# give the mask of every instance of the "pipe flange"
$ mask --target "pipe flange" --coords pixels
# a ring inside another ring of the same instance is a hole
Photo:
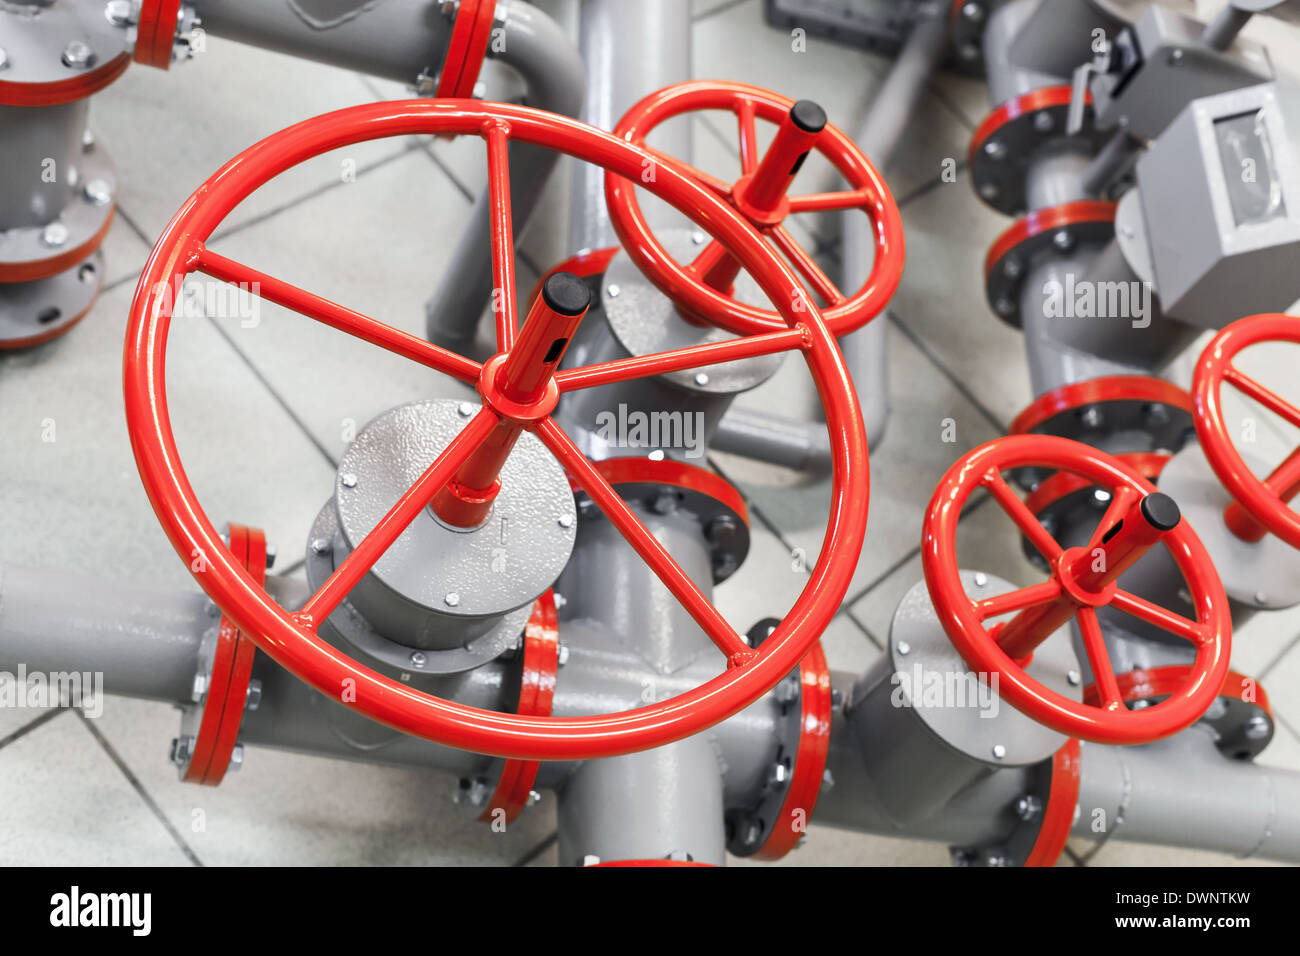
[[[617,457],[593,462],[594,466],[627,502],[641,502],[648,510],[661,514],[684,510],[696,518],[709,545],[714,584],[724,581],[738,569],[748,554],[750,539],[747,507],[741,494],[724,479],[715,473],[668,458]],[[585,518],[601,515],[600,511],[581,489],[574,485],[580,514]]]
[[[219,785],[229,770],[237,770],[242,766],[243,751],[237,740],[244,713],[259,704],[261,692],[250,679],[257,646],[223,613],[216,629],[206,632],[200,646],[199,668],[194,681],[193,705],[183,709],[180,735],[173,740],[171,756],[182,781],[211,786]],[[267,566],[266,540],[262,531],[231,523],[224,535],[232,556],[260,584],[264,583]]]
[[[1228,596],[1244,606],[1261,610],[1279,610],[1300,604],[1300,552],[1275,535],[1267,534],[1257,541],[1246,541],[1234,534],[1224,520],[1225,511],[1236,501],[1215,474],[1198,443],[1191,443],[1174,456],[1165,472],[1162,489],[1177,501],[1185,519],[1194,527],[1211,555]],[[1266,474],[1268,469],[1259,461],[1244,455],[1256,474]]]
[[[965,70],[983,74],[983,34],[996,0],[953,0],[950,15],[950,35],[957,59]]]
[[[1054,865],[1064,850],[1076,815],[1081,773],[1081,747],[1078,739],[1070,738],[1052,757],[1029,770],[1026,791],[1002,812],[1013,826],[1006,840],[996,846],[951,848],[951,860],[956,867],[1001,867],[1006,866],[1049,867]]]
[[[1145,376],[1118,375],[1101,377],[1060,387],[1042,395],[1017,416],[1008,429],[1010,434],[1042,434],[1063,437],[1089,444],[1111,455],[1149,452],[1175,453],[1195,437],[1191,396],[1187,391],[1163,379]],[[1055,473],[1042,468],[1019,468],[1009,472],[1020,487],[1031,491]]]
[[[131,24],[115,21],[104,15],[88,15],[85,5],[67,0],[58,0],[45,4],[0,4],[0,105],[27,107],[53,106],[87,98],[115,81],[130,65]]]
[[[1043,148],[1052,142],[1065,141],[1095,150],[1103,145],[1107,137],[1092,124],[1091,97],[1087,101],[1084,130],[1076,136],[1068,136],[1065,131],[1072,91],[1069,85],[1041,88],[1011,99],[994,110],[974,132],[968,151],[968,161],[976,193],[990,207],[1008,216],[1018,216],[1026,210],[1026,184],[1030,167]]]
[[[1057,537],[1062,530],[1097,523],[1111,499],[1110,493],[1099,488],[1084,478],[1069,472],[1056,472],[1037,485],[1025,501],[1026,505],[1050,534]],[[1170,461],[1171,455],[1155,452],[1120,453],[1113,457],[1135,470],[1153,484],[1157,483],[1164,467]],[[1044,571],[1050,570],[1047,562],[1035,546],[1022,535],[1022,550],[1027,560]]]
[[[0,233],[0,283],[29,282],[47,278],[69,270],[88,259],[101,245],[112,224],[118,188],[116,170],[105,150],[97,146],[94,136],[86,136],[76,166],[67,171],[73,191],[67,203],[52,221],[39,226],[11,229]]]
[[[999,236],[988,252],[985,262],[986,299],[990,307],[999,318],[1016,328],[1021,326],[1021,295],[1024,282],[1034,266],[1048,257],[1065,255],[1081,244],[1102,244],[1113,238],[1116,204],[1092,200],[1081,200],[1030,212]]]
[[[757,800],[747,808],[730,810],[727,815],[727,849],[735,855],[771,861],[782,858],[800,843],[811,820],[820,792],[834,783],[826,772],[833,705],[829,668],[819,640],[812,647],[796,669],[772,691],[781,705],[780,738],[776,761],[769,770]],[[758,622],[747,634],[750,646],[758,646],[781,623],[775,618]]]
[[[560,659],[560,649],[557,610],[553,591],[548,590],[535,603],[524,631],[522,651],[518,656],[520,663],[520,690],[515,713],[530,716],[551,716]],[[540,766],[540,761],[508,759],[496,762],[499,767],[495,789],[491,789],[490,775],[460,779],[456,802],[467,804],[479,813],[477,821],[504,828],[515,821],[526,807],[536,802],[539,794],[533,789]]]
[[[137,37],[133,57],[135,62],[165,70],[170,69],[182,31],[182,0],[142,0],[138,14]],[[194,21],[189,28],[198,24],[191,14],[189,18]]]
[[[1273,736],[1275,725],[1267,693],[1255,679],[1229,670],[1218,697],[1198,722],[1211,726],[1216,736],[1216,745],[1224,755],[1232,759],[1252,760],[1267,747]],[[1116,675],[1123,701],[1131,709],[1143,709],[1170,695],[1186,682],[1191,668],[1184,665],[1169,665],[1131,671]],[[1098,699],[1095,685],[1088,685],[1084,691],[1084,699],[1095,703]]]
[[[682,318],[676,305],[646,277],[625,250],[620,250],[607,264],[600,299],[608,325],[621,347],[631,356],[636,357],[737,338],[733,333],[712,325],[696,325]],[[658,378],[691,395],[730,396],[752,389],[774,375],[785,356],[779,352],[701,368],[670,372]],[[679,262],[689,262],[710,241],[708,236],[700,230],[666,229],[656,234],[668,254]],[[734,299],[749,304],[767,306],[767,299],[747,272],[741,271],[735,281]]]
[[[18,283],[0,283],[0,351],[31,347],[47,342],[68,332],[90,312],[102,287],[105,270],[103,252],[98,249],[63,272],[45,279]]]
[[[469,98],[473,96],[478,77],[486,56],[495,21],[496,0],[460,0],[452,6],[453,26],[446,54],[433,93],[438,97]]]

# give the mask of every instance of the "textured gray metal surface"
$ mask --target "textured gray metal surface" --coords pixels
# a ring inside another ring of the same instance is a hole
[[[129,52],[135,34],[127,25],[112,22],[105,15],[103,4],[80,2],[76,0],[10,0],[0,6],[0,34],[5,55],[5,81],[42,84],[73,81]]]

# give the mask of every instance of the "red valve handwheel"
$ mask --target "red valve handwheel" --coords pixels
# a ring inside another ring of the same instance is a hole
[[[272,135],[232,160],[195,192],[168,226],[146,264],[133,301],[126,340],[124,378],[127,421],[138,468],[157,517],[186,563],[196,547],[209,558],[206,572],[194,574],[201,587],[268,655],[316,689],[400,731],[471,751],[521,759],[582,759],[610,756],[658,746],[698,732],[743,709],[792,671],[827,626],[847,590],[864,537],[868,495],[868,459],[863,421],[844,359],[816,307],[798,310],[786,294],[798,278],[740,215],[687,174],[663,163],[650,190],[712,233],[737,257],[779,309],[787,325],[763,334],[557,372],[541,385],[541,398],[528,404],[509,401],[497,381],[515,343],[517,325],[507,149],[511,140],[546,146],[626,177],[636,177],[651,154],[577,121],[524,107],[459,100],[380,102],[326,114]],[[541,717],[483,710],[425,694],[353,661],[318,635],[318,627],[499,423],[532,430],[723,652],[726,671],[687,693],[637,710],[586,717]],[[232,556],[203,511],[181,464],[171,428],[165,390],[165,358],[172,303],[186,275],[193,271],[258,288],[262,297],[479,388],[485,405],[297,613],[282,609]],[[820,557],[804,590],[775,632],[757,650],[749,647],[550,415],[561,392],[787,350],[801,351],[824,403],[834,462],[833,501]],[[496,333],[500,355],[482,365],[213,252],[204,243],[231,210],[275,175],[326,151],[381,137],[442,134],[482,136],[486,141],[495,288],[502,290]]]
[[[739,128],[742,177],[736,184],[727,184],[677,159],[652,152],[659,166],[668,165],[683,171],[744,214],[791,262],[811,289],[827,303],[822,311],[827,327],[837,336],[858,328],[882,311],[900,282],[904,258],[904,237],[899,210],[884,180],[853,141],[835,126],[825,125],[811,146],[828,159],[852,187],[846,191],[784,196],[784,185],[802,163],[804,137],[791,147],[788,158],[775,139],[772,153],[759,157],[755,124],[759,118],[800,135],[790,117],[795,101],[758,87],[722,81],[691,81],[670,86],[646,97],[629,110],[614,130],[616,136],[643,148],[651,130],[671,118],[694,111],[723,110],[735,113]],[[776,311],[744,304],[704,282],[704,278],[728,253],[715,238],[690,266],[677,262],[654,235],[637,201],[635,185],[643,178],[639,175],[627,178],[611,172],[606,175],[606,197],[612,223],[624,247],[643,273],[687,314],[740,335],[785,328],[785,322]],[[872,221],[876,250],[871,272],[863,287],[849,297],[840,291],[782,223],[788,214],[860,208]],[[780,186],[765,188],[767,203],[752,201],[769,155]],[[801,285],[787,288],[784,301],[804,297]]]
[[[998,675],[998,692],[1022,713],[1064,734],[1107,744],[1137,744],[1165,737],[1195,722],[1214,700],[1227,673],[1231,628],[1226,596],[1207,552],[1187,522],[1175,520],[1172,530],[1145,519],[1147,496],[1157,495],[1156,488],[1130,467],[1086,445],[1057,437],[1020,435],[998,439],[977,448],[958,461],[941,480],[928,509],[923,532],[923,565],[932,603],[948,637],[973,671]],[[981,601],[968,596],[959,577],[955,538],[959,514],[971,495],[981,488],[990,493],[1053,569],[1050,580]],[[1179,687],[1160,705],[1138,711],[1126,711],[1114,671],[1108,657],[1096,611],[1107,604],[1190,642],[1196,658]],[[1062,549],[1001,475],[1004,470],[1034,466],[1072,472],[1111,492],[1111,503],[1086,548]],[[1023,669],[1032,647],[1074,616],[1100,693],[1100,705],[1079,703],[1045,687]],[[1198,616],[1195,622],[1121,589],[1114,579],[1156,540],[1164,543],[1183,575]],[[1107,554],[1099,567],[1109,568],[1102,580],[1090,580],[1086,569],[1100,550]],[[987,627],[985,621],[1015,612],[1016,618]]]
[[[1232,362],[1244,348],[1263,342],[1287,342],[1300,344],[1300,317],[1274,313],[1243,318],[1223,329],[1205,348],[1194,372],[1193,395],[1197,436],[1213,471],[1238,504],[1227,509],[1224,516],[1233,532],[1249,540],[1259,540],[1266,529],[1296,548],[1300,548],[1300,514],[1287,505],[1300,491],[1300,447],[1295,450],[1265,480],[1257,477],[1234,446],[1221,401],[1221,386],[1226,383],[1300,429],[1300,409],[1238,370]]]

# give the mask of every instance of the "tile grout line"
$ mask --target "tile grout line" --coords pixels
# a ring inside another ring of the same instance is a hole
[[[205,313],[205,317],[218,334],[244,363],[249,370],[309,441],[326,460],[333,470],[337,470],[338,464],[334,457],[317,438],[287,401],[272,385],[265,375],[239,347],[225,328],[213,317]]]
[[[200,867],[204,865],[195,852],[186,842],[178,830],[171,822],[158,804],[147,791],[141,782],[130,769],[122,757],[102,733],[79,709],[76,714],[91,735],[116,766],[153,814],[163,826],[181,851],[194,866]]]
[[[730,0],[715,7],[706,10],[698,14],[692,15],[691,20],[692,25],[699,23],[739,6],[750,0]]]
[[[0,749],[18,740],[49,722],[63,712],[65,708],[60,707],[51,709],[28,722],[6,736],[0,739]]]
[[[885,314],[888,319],[940,372],[950,383],[980,414],[996,431],[999,435],[1006,433],[1007,425],[999,420],[996,415],[981,402],[958,376],[949,369],[930,348],[914,331],[907,327],[892,309],[887,309]]]
[[[1300,647],[1300,634],[1297,634],[1290,642],[1273,657],[1261,671],[1258,679],[1261,681],[1267,677],[1270,672],[1274,670],[1290,652]]]
[[[511,865],[513,867],[524,867],[539,857],[558,842],[558,830],[553,832],[545,838]]]

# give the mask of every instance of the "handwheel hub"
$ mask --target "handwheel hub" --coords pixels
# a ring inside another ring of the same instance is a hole
[[[1064,592],[1077,606],[1098,608],[1108,605],[1111,601],[1118,586],[1113,580],[1099,589],[1090,588],[1081,582],[1074,569],[1080,563],[1086,564],[1090,555],[1089,549],[1082,547],[1075,547],[1064,550],[1055,563],[1055,574]]]

